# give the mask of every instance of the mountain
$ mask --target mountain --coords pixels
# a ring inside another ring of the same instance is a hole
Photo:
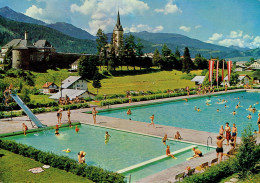
[[[26,30],[29,34],[28,39],[31,42],[35,42],[39,40],[48,40],[54,47],[57,51],[57,52],[76,53],[85,53],[92,54],[96,53],[96,45],[95,41],[89,40],[77,39],[66,35],[54,29],[41,25],[19,22],[7,19],[1,16],[0,17],[0,46],[4,45],[13,39],[19,39],[24,38],[24,33]]]
[[[251,49],[247,48],[242,48],[238,46],[237,46],[232,45],[228,47],[239,51],[246,51]]]
[[[55,29],[65,34],[75,38],[81,39],[85,39],[94,40],[96,39],[95,36],[94,36],[89,33],[88,32],[76,27],[71,24],[70,24],[63,22],[57,22],[54,24],[48,24],[47,26],[51,28]]]
[[[42,25],[55,29],[69,36],[80,39],[87,39],[94,40],[95,38],[95,37],[86,31],[76,27],[70,24],[62,22],[58,22],[54,24],[48,24],[42,21],[32,18],[21,13],[16,12],[10,8],[6,6],[7,7],[0,8],[0,15],[3,17],[20,22],[29,23],[35,24]]]
[[[32,18],[21,13],[16,12],[7,6],[6,6],[2,8],[0,8],[0,15],[3,17],[13,20],[21,22],[36,24],[41,25],[46,25],[46,23],[42,21]]]

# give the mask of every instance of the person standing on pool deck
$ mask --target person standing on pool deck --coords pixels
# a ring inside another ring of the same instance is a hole
[[[219,156],[219,152],[220,154],[220,158],[219,162],[222,161],[223,153],[223,142],[225,139],[225,137],[219,136],[217,136],[217,149],[216,147],[217,159]]]
[[[69,127],[72,127],[71,123],[70,114],[71,116],[71,112],[69,108],[67,112],[68,118]]]
[[[61,125],[62,113],[63,109],[61,108],[57,111],[58,125]]]
[[[155,127],[154,122],[154,114],[150,117],[151,121],[151,123],[147,126],[153,125],[153,127]]]
[[[234,140],[234,146],[236,146],[237,130],[235,123],[233,123],[232,132],[232,137]]]
[[[98,112],[95,107],[94,107],[92,111],[93,119],[94,120],[94,124],[96,124],[96,116]]]
[[[26,137],[26,132],[28,129],[27,125],[25,125],[25,123],[22,124],[23,128],[24,134]]]
[[[130,105],[132,102],[131,95],[128,96],[129,102]]]
[[[229,145],[229,141],[231,138],[231,129],[228,122],[227,121],[225,128],[226,135],[227,143],[227,147]]]
[[[259,135],[260,133],[260,112],[258,115],[258,121],[257,122],[259,130]]]
[[[219,135],[223,137],[224,135],[225,130],[224,129],[222,124],[221,127],[219,131]]]
[[[227,92],[228,86],[229,85],[225,84],[225,92]]]
[[[166,150],[166,155],[169,156],[170,156],[175,159],[177,158],[173,157],[175,156],[170,153],[170,148],[168,144]]]

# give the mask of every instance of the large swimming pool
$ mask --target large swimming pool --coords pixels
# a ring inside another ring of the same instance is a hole
[[[157,124],[177,127],[197,130],[218,133],[219,129],[221,125],[225,125],[226,122],[229,122],[230,126],[235,122],[238,129],[238,136],[240,136],[243,129],[249,125],[247,124],[252,124],[253,129],[258,129],[256,122],[258,117],[258,112],[254,113],[250,112],[247,110],[250,105],[258,110],[260,109],[260,104],[256,104],[257,101],[260,102],[260,93],[252,92],[238,92],[236,93],[226,94],[195,98],[187,101],[182,100],[156,104],[156,103],[149,105],[141,106],[133,106],[129,105],[130,110],[131,108],[132,114],[130,115],[126,115],[127,109],[109,110],[111,111],[100,112],[99,115],[102,115],[116,118],[127,119],[131,118],[131,120],[146,122],[150,123],[150,117],[153,113],[155,116],[154,120],[155,124]],[[240,102],[241,107],[237,109],[234,107]],[[250,114],[252,115],[252,119],[250,120],[246,117]],[[201,112],[195,111],[195,106],[201,110]],[[238,115],[233,115],[232,113],[235,109]],[[223,99],[228,102],[219,102],[223,100]],[[207,100],[210,105],[206,105]],[[216,110],[219,109],[219,112]],[[227,106],[225,109],[225,105]]]
[[[75,128],[60,128],[60,136],[54,136],[54,130],[48,130],[35,133],[29,133],[27,136],[21,135],[4,138],[14,140],[23,144],[29,145],[46,152],[52,152],[56,154],[68,156],[73,159],[77,160],[77,153],[80,151],[86,151],[86,164],[97,166],[107,170],[116,171],[147,161],[160,156],[165,155],[166,146],[162,142],[161,138],[125,132],[111,129],[88,125],[81,125],[78,135],[75,131]],[[193,153],[190,147],[195,144],[174,141],[167,141],[167,145],[169,145],[172,151],[187,149],[181,153],[176,155],[177,160],[170,158],[164,158],[157,162],[145,166],[141,168],[132,170],[124,173],[127,177],[130,173],[132,176],[132,180],[138,180],[147,176],[158,172],[186,161],[186,158],[191,157]],[[212,148],[208,148],[204,146],[200,146],[196,145],[204,154],[212,150]],[[107,130],[111,136],[109,143],[105,143],[104,137]],[[68,148],[72,149],[70,153],[62,151]]]

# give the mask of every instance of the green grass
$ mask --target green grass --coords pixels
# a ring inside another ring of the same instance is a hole
[[[51,96],[49,95],[30,95],[31,102],[35,101],[33,102],[36,103],[40,103],[44,104],[49,102],[53,102],[55,100],[48,98]]]
[[[153,73],[130,76],[110,77],[112,78],[103,79],[101,82],[102,86],[99,90],[99,94],[108,94],[106,95],[115,94],[125,94],[127,90],[142,91],[156,91],[160,90],[163,91],[169,89],[184,88],[187,86],[194,87],[196,83],[189,81],[191,80],[185,80],[181,79],[181,78],[183,74],[181,71],[172,70],[174,71],[164,71]],[[90,93],[91,92],[96,93],[96,88],[95,90],[90,82],[88,85]],[[192,71],[191,73],[193,74],[200,75],[201,71],[202,70],[197,70],[199,71]]]
[[[241,179],[236,183],[259,183],[260,181],[260,173],[256,174],[255,174],[248,176],[245,180],[241,180]],[[221,180],[220,183],[230,182],[230,178],[231,179],[235,177],[237,177],[238,174],[236,173],[226,178]]]
[[[50,167],[49,169],[44,169],[44,172],[38,173],[39,174],[34,174],[28,171],[29,169],[43,166],[43,164],[39,162],[33,160],[13,153],[2,149],[0,149],[0,182],[55,182],[90,182],[88,183],[93,182],[86,178],[75,175],[59,169]]]

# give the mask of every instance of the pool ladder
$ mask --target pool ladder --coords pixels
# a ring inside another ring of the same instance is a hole
[[[126,181],[124,182],[131,183],[131,173],[128,177],[127,175],[124,180]]]
[[[211,146],[212,144],[212,137],[210,135],[207,139],[207,151],[209,148],[209,138],[211,141]]]

